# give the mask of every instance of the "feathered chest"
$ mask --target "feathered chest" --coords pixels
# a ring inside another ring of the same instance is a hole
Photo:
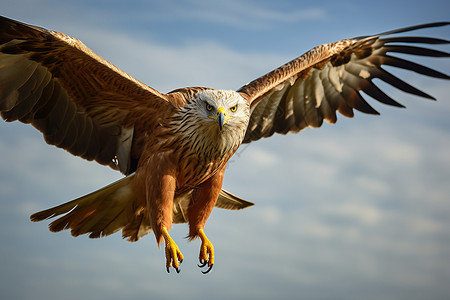
[[[179,175],[177,180],[180,186],[185,186],[190,187],[199,185],[210,177],[218,170],[224,166],[241,145],[243,136],[234,136],[227,132],[220,131],[216,128],[201,128],[201,126],[188,126],[176,133],[179,144],[177,154],[178,167]]]

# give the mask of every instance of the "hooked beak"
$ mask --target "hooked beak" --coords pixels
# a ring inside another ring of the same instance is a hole
[[[214,117],[209,117],[216,120],[219,126],[219,129],[222,130],[223,126],[226,122],[228,118],[227,118],[225,109],[223,108],[225,107],[220,107],[217,111],[217,115]]]
[[[217,118],[216,119],[218,123],[220,130],[222,130],[224,123],[225,125],[226,120],[225,115],[225,111],[223,107],[220,107],[218,110]]]

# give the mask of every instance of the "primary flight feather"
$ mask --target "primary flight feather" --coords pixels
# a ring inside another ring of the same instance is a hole
[[[25,24],[0,16],[0,110],[3,120],[29,123],[42,132],[47,143],[63,148],[73,154],[114,168],[127,176],[120,180],[81,198],[32,215],[31,220],[36,221],[57,217],[50,225],[51,232],[69,229],[74,236],[86,234],[93,238],[105,236],[121,230],[124,238],[134,242],[153,230],[158,244],[164,240],[167,272],[171,266],[178,272],[183,255],[169,233],[172,223],[189,222],[189,239],[200,238],[202,242],[199,257],[202,268],[208,266],[207,273],[214,264],[214,248],[204,232],[205,223],[213,208],[240,209],[254,205],[222,189],[223,176],[228,161],[241,145],[278,133],[297,132],[308,127],[320,127],[324,120],[330,123],[337,122],[337,112],[351,118],[355,109],[365,113],[379,114],[362,96],[361,92],[382,103],[402,107],[400,103],[385,94],[372,80],[379,79],[405,92],[430,99],[434,98],[384,70],[383,65],[391,66],[442,79],[450,79],[448,75],[397,56],[395,53],[437,57],[449,57],[448,53],[416,45],[448,44],[448,41],[431,37],[399,36],[395,34],[431,27],[447,26],[448,22],[425,24],[364,37],[349,39],[316,47],[288,63],[234,91],[219,90],[203,87],[182,88],[163,94],[140,82],[100,57],[78,40],[61,33]]]

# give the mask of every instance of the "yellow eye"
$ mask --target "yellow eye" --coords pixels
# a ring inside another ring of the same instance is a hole
[[[208,111],[212,111],[213,109],[212,105],[208,104],[206,104],[206,108]]]
[[[236,105],[230,108],[231,113],[232,112],[236,112],[237,108],[237,105]]]

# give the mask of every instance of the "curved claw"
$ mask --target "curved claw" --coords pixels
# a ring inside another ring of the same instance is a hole
[[[205,271],[200,271],[204,274],[206,274],[210,272],[214,264],[212,264],[210,265],[208,260],[199,259],[200,264],[196,265],[200,268],[202,268],[209,265],[210,266],[208,267],[209,268]]]
[[[213,267],[213,265],[212,263],[206,271],[200,271],[204,274],[206,274],[210,272]]]
[[[173,268],[175,269],[177,273],[180,273],[181,269],[182,268],[176,267]],[[170,273],[170,267],[166,267],[167,274],[168,273]],[[180,264],[184,261],[182,260],[178,262],[180,263],[178,264]]]
[[[201,268],[205,267],[208,263],[207,259],[206,261],[201,259],[199,259],[200,265],[196,265],[200,268]]]

